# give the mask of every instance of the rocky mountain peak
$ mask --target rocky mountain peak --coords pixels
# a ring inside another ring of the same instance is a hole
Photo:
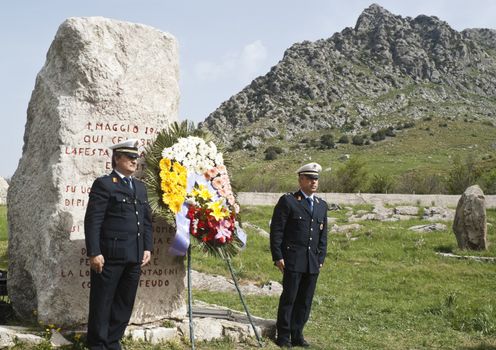
[[[435,16],[418,15],[415,19],[395,15],[375,3],[361,13],[354,28],[346,28],[327,39],[297,43],[286,50],[282,59],[265,75],[257,78],[247,87],[226,101],[203,122],[201,126],[210,130],[221,140],[238,148],[255,147],[272,137],[291,138],[303,132],[332,128],[351,133],[376,130],[399,120],[410,121],[428,115],[455,117],[470,116],[487,118],[493,116],[496,92],[496,31],[485,29],[457,31]]]

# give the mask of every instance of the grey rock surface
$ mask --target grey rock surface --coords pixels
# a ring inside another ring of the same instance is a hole
[[[441,207],[426,207],[423,214],[422,219],[430,221],[451,221],[454,219],[455,215],[455,210],[447,208]]]
[[[442,118],[469,116],[483,120],[493,120],[496,103],[492,97],[496,94],[496,35],[493,29],[471,29],[460,32],[454,29],[446,22],[434,16],[420,15],[414,18],[398,16],[373,3],[361,13],[355,25],[320,40],[296,43],[286,50],[281,60],[264,75],[253,80],[246,88],[234,95],[208,116],[202,126],[210,130],[221,140],[235,148],[259,147],[262,141],[275,137],[291,138],[303,132],[333,128],[346,128],[350,135],[370,133],[393,126],[403,126],[429,115],[436,115]]]
[[[448,227],[444,224],[438,223],[434,223],[432,224],[422,225],[418,225],[410,227],[409,226],[409,230],[416,232],[423,233],[433,232],[440,231],[445,231]]]
[[[28,108],[24,139],[23,154],[8,192],[9,245],[9,295],[16,313],[23,319],[34,319],[42,323],[62,325],[86,322],[89,290],[89,263],[85,252],[83,222],[89,190],[94,179],[111,171],[109,146],[129,138],[139,138],[141,149],[152,141],[157,131],[177,119],[179,97],[178,76],[178,45],[174,37],[148,26],[96,17],[70,18],[61,24],[47,54],[46,62],[38,75]],[[182,259],[167,256],[168,240],[174,232],[164,223],[156,220],[154,227],[155,249],[151,264],[144,269],[131,322],[144,322],[163,318],[185,308],[182,296],[184,268]],[[141,176],[144,164],[140,163],[137,176]]]
[[[453,230],[457,240],[458,246],[460,249],[483,250],[487,249],[487,220],[484,194],[478,185],[474,185],[467,188],[461,197],[458,204],[453,224]]]
[[[236,288],[232,280],[220,275],[211,275],[193,270],[192,271],[192,285],[194,289],[224,292],[230,292],[237,293]],[[238,283],[241,291],[244,295],[261,295],[278,296],[282,291],[282,285],[278,282],[274,281],[270,281],[261,287],[249,282],[245,283]],[[185,276],[185,284],[187,284],[187,276]]]

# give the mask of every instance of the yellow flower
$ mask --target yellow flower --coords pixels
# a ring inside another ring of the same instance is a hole
[[[192,194],[193,196],[202,198],[204,200],[210,200],[212,197],[212,195],[206,186],[202,185],[198,185],[200,186],[194,188],[192,192]]]
[[[159,165],[161,170],[163,170],[170,171],[171,165],[171,160],[167,158],[162,158],[160,161]]]
[[[222,206],[222,201],[220,200],[217,201],[208,203],[207,206],[208,209],[212,210],[211,215],[217,220],[227,217],[228,213],[223,210],[224,209]]]
[[[162,198],[163,203],[167,205],[172,212],[177,213],[180,209],[186,197],[187,173],[187,169],[178,162],[169,160],[167,157],[160,160],[160,177],[161,181],[160,185],[163,193]]]
[[[173,171],[179,174],[184,173],[186,172],[186,168],[178,162],[174,162],[172,168]]]

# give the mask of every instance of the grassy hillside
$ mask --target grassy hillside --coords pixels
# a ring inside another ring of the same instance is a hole
[[[395,131],[397,136],[367,145],[359,146],[351,144],[337,144],[340,137],[346,133],[341,130],[325,130],[303,134],[297,138],[287,140],[271,139],[264,145],[259,146],[257,150],[231,152],[233,159],[231,169],[234,183],[239,191],[266,191],[283,192],[295,189],[295,170],[301,165],[311,161],[319,162],[326,169],[332,168],[332,171],[323,171],[322,183],[347,163],[339,158],[347,154],[364,162],[366,171],[369,179],[377,174],[390,176],[398,180],[407,173],[418,174],[419,178],[434,175],[445,178],[453,165],[454,160],[457,156],[463,161],[469,157],[475,160],[478,166],[489,168],[496,167],[495,145],[496,129],[491,123],[474,120],[457,120],[429,118],[415,122],[415,127]],[[319,149],[320,137],[325,134],[333,134],[337,149]],[[276,160],[265,160],[264,150],[270,146],[280,147],[283,151]],[[370,137],[371,131],[361,133]],[[367,191],[367,185],[361,191]],[[329,187],[326,191],[333,191]]]

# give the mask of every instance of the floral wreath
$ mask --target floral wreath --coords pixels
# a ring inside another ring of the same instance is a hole
[[[152,145],[147,149],[145,159],[147,164],[145,179],[148,189],[150,205],[154,214],[163,218],[170,224],[176,226],[176,235],[169,249],[172,254],[184,256],[190,244],[189,235],[193,235],[204,250],[225,259],[235,256],[246,242],[246,236],[239,224],[239,206],[231,186],[227,168],[224,163],[223,155],[205,132],[195,128],[191,122],[172,123],[169,128],[161,131]]]

